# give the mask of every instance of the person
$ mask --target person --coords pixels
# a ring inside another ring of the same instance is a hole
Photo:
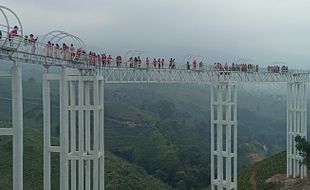
[[[18,29],[19,29],[18,26],[14,26],[14,28],[13,29],[9,31],[8,38],[9,36],[9,41],[11,41],[16,35],[17,37]]]
[[[175,57],[172,61],[172,69],[176,69]]]
[[[34,53],[36,50],[36,43],[38,39],[38,37],[36,38],[35,39],[33,34],[30,34],[30,36],[29,41],[32,47],[31,53]]]
[[[45,55],[49,57],[50,57],[50,50],[52,47],[52,43],[49,41],[48,41],[44,48]]]
[[[88,55],[88,65],[91,65],[92,63],[92,55],[93,55],[91,51],[90,51]]]
[[[75,49],[73,45],[74,44],[71,44],[70,49],[70,56],[71,60],[73,60],[75,56]]]
[[[149,58],[147,56],[145,63],[146,63],[146,67],[148,70],[149,66]]]
[[[96,57],[96,61],[95,65],[98,66],[100,66],[101,61],[101,57],[100,54],[97,54]]]
[[[130,57],[129,60],[129,65],[131,69],[133,66],[133,57]]]
[[[202,59],[199,63],[199,69],[202,69],[203,67],[203,63]]]
[[[186,66],[187,66],[187,70],[190,70],[190,64],[188,60]]]
[[[153,60],[153,64],[154,68],[156,68],[156,64],[157,62],[155,57]]]
[[[136,57],[134,57],[134,68],[137,68],[138,62],[138,58]]]
[[[197,70],[196,69],[197,62],[196,59],[194,59],[193,64],[193,70]]]
[[[0,41],[2,38],[2,31],[0,29]]]
[[[108,66],[110,66],[112,59],[111,55],[109,53],[108,59],[107,57],[107,62]]]
[[[164,59],[162,57],[161,62],[161,67],[164,68]]]
[[[122,63],[122,58],[123,57],[119,56],[119,61],[118,59],[119,63],[119,67],[121,67]]]
[[[140,56],[138,56],[138,66],[140,69],[142,61],[141,60]]]
[[[107,58],[105,53],[104,52],[101,56],[101,58],[103,66],[106,66],[106,60]]]
[[[28,52],[29,51],[28,47],[29,43],[29,39],[27,35],[25,35],[24,38],[23,47],[24,45],[24,51]]]
[[[82,48],[78,48],[77,51],[75,58],[76,61],[79,61],[81,57],[82,52]]]
[[[10,42],[10,46],[14,46],[13,38],[18,35],[18,29],[20,29],[16,26],[15,25],[13,29],[9,31],[8,37]]]
[[[68,48],[68,46],[64,43],[63,42],[62,48],[61,55],[62,53],[62,58],[65,59],[67,54]]]
[[[60,50],[59,44],[57,43],[54,48],[54,58],[59,58],[59,54]]]
[[[170,58],[169,63],[169,69],[172,68],[172,64],[173,62],[172,58]]]
[[[116,66],[119,67],[121,66],[122,59],[121,56],[117,56],[116,59]]]
[[[25,35],[24,38],[24,45],[25,47],[28,46],[29,40],[27,35]]]
[[[158,66],[159,70],[161,67],[161,59],[159,57],[157,61]]]

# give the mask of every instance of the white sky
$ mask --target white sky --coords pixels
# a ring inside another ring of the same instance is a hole
[[[295,68],[310,68],[310,0],[304,0],[82,0],[2,0],[0,4],[8,7],[17,13],[22,21],[25,33],[34,33],[38,35],[43,35],[52,30],[63,30],[81,37],[87,44],[89,49],[106,51],[114,55],[119,54],[124,55],[129,49],[143,50],[147,56],[154,57],[162,56],[166,58],[175,57],[181,62],[186,54],[195,54],[205,56],[210,64],[215,61],[235,61],[241,58],[249,58],[262,65],[266,65],[276,61],[282,61]]]

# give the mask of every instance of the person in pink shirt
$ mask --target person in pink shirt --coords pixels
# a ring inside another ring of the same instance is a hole
[[[106,53],[102,54],[102,62],[103,66],[106,66],[106,62],[107,58],[105,54]]]
[[[77,51],[75,58],[76,62],[77,61],[80,59],[82,51],[82,48],[78,48]]]
[[[54,58],[59,58],[60,56],[59,57],[60,49],[60,48],[58,44],[56,44],[54,48]]]
[[[107,59],[108,66],[110,66],[112,59],[111,55],[109,55]]]
[[[13,46],[14,48],[14,37],[17,36],[18,36],[18,32],[19,28],[16,26],[15,25],[13,29],[9,31],[8,36],[10,44],[10,46]]]
[[[18,32],[18,28],[19,30],[18,26],[14,26],[14,28],[13,29],[9,31],[8,38],[9,36],[9,41],[11,41],[16,35],[17,37]]]
[[[44,50],[44,51],[47,57],[48,56],[49,58],[50,54],[50,50],[52,46],[51,42],[49,40],[48,43],[45,45]]]

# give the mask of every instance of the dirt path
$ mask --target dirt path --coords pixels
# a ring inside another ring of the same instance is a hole
[[[253,188],[251,189],[256,190],[257,190],[256,181],[256,167],[254,167],[251,174],[250,180],[250,184],[251,184]]]

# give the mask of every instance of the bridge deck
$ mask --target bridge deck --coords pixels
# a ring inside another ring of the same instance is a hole
[[[123,65],[121,67],[117,67],[113,64],[110,66],[94,65],[90,65],[80,61],[71,61],[66,59],[50,57],[38,52],[33,53],[23,50],[16,50],[5,47],[0,47],[0,59],[5,60],[16,60],[21,63],[30,64],[38,64],[47,67],[58,67],[75,69],[79,70],[84,74],[98,74],[103,75],[106,83],[187,83],[206,84],[214,82],[253,82],[257,83],[262,82],[272,82],[276,83],[287,82],[310,82],[310,72],[301,70],[291,70],[288,72],[278,72],[280,73],[268,72],[265,68],[260,68],[258,72],[230,71],[218,71],[212,70],[212,67],[207,68],[206,64],[203,68],[186,70],[184,65],[176,65],[177,69],[172,69],[164,68],[160,69],[151,67],[149,68],[142,67],[136,68],[130,68]]]

